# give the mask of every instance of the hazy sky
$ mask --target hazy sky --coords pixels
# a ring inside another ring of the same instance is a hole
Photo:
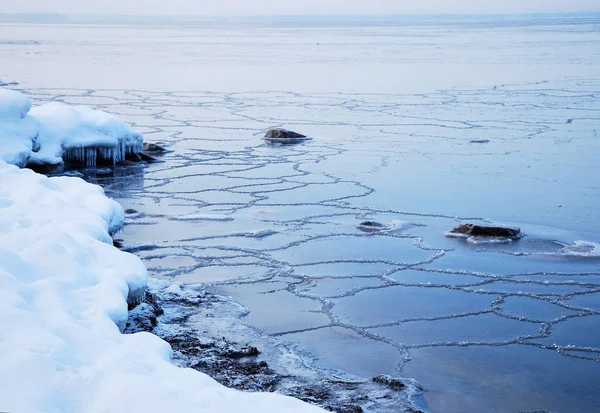
[[[199,15],[222,14],[426,14],[450,13],[469,14],[491,13],[566,12],[600,11],[600,0],[0,0],[0,12],[11,13],[56,13],[79,14],[136,14],[140,15],[157,14],[195,14]]]

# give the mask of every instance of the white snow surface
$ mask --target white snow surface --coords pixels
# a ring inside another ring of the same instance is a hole
[[[33,144],[38,132],[38,126],[36,122],[28,113],[31,107],[31,103],[29,98],[21,93],[10,90],[0,89],[0,160],[23,167],[25,166],[32,152]]]
[[[128,317],[126,298],[129,290],[142,287],[147,283],[147,271],[138,257],[113,248],[110,234],[124,224],[123,208],[105,196],[101,188],[72,177],[47,177],[0,161],[0,317],[2,321],[0,338],[0,411],[29,412],[121,412],[144,411],[247,412],[316,412],[321,410],[298,400],[275,394],[242,393],[222,386],[206,375],[194,370],[176,367],[171,362],[171,348],[167,343],[150,333],[122,334],[121,330]]]
[[[56,102],[32,108],[30,114],[38,120],[41,126],[39,138],[41,148],[38,153],[32,154],[31,161],[37,163],[47,163],[54,164],[60,162],[64,151],[68,149],[91,148],[102,148],[104,157],[113,158],[114,162],[124,159],[127,148],[132,148],[137,152],[141,151],[143,142],[142,134],[134,131],[117,117],[108,113],[83,106],[72,106]],[[96,162],[87,165],[94,166]]]
[[[31,108],[30,98],[19,92],[5,89],[0,89],[0,159],[22,167],[28,163],[39,164],[58,164],[63,162],[63,154],[72,160],[81,160],[87,166],[94,166],[98,156],[117,162],[124,159],[127,152],[138,152],[142,150],[143,138],[141,133],[135,131],[115,116],[100,110],[96,110],[83,106],[71,106],[57,102],[51,103]]]

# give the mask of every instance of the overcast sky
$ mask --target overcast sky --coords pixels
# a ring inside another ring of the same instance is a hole
[[[136,14],[140,15],[159,14],[207,15],[220,14],[440,14],[444,13],[473,14],[493,13],[566,12],[600,11],[600,0],[0,0],[0,12],[11,13],[114,14]]]

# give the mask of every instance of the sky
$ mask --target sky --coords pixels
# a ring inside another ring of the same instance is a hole
[[[315,14],[433,14],[550,13],[600,11],[600,0],[75,0],[0,0],[0,12],[9,13],[45,13],[78,14],[192,15],[232,14],[236,15]]]

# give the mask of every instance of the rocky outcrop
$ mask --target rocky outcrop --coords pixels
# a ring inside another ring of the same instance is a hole
[[[461,224],[446,233],[446,236],[466,238],[469,237],[494,237],[517,238],[521,236],[520,228],[516,227],[500,226],[488,226],[472,224]]]
[[[275,128],[267,131],[264,138],[268,140],[299,140],[308,139],[306,136],[296,132],[287,130],[282,128]]]

